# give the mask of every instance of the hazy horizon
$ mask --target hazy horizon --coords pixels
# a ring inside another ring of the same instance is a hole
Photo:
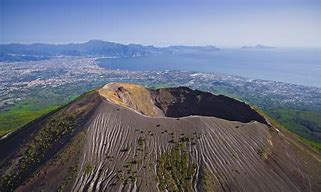
[[[251,46],[260,44],[277,47],[321,47],[321,2],[314,0],[263,0],[259,1],[249,0],[206,1],[187,0],[167,1],[153,0],[149,1],[145,0],[132,1],[124,0],[113,1],[87,0],[71,0],[67,1],[57,0],[32,0],[28,1],[18,0],[1,0],[1,33],[0,44],[17,43],[50,43],[54,44],[81,43],[93,39],[97,39],[125,44],[135,43],[139,44],[160,46],[177,45],[213,45],[219,47],[230,47]]]
[[[126,43],[118,42],[106,39],[107,40],[101,39],[88,39],[90,40],[75,42],[63,42],[59,43],[43,42],[32,42],[26,43],[16,42],[0,43],[0,45],[19,44],[27,45],[38,44],[43,44],[60,45],[77,44],[81,44],[86,43],[90,41],[95,40],[113,43],[121,44],[126,45],[133,44],[137,44],[145,46],[151,46],[160,47],[178,46],[212,46],[223,49],[236,49],[244,47],[242,46],[249,47],[254,47],[258,45],[261,45],[273,48],[288,49],[321,49],[321,45],[319,46],[280,46],[276,47],[272,46],[269,44],[259,44],[261,43],[253,44],[247,44],[236,46],[238,45],[232,46],[218,46],[215,44],[177,44],[173,43],[173,44],[160,45],[151,43],[143,44],[134,42]]]

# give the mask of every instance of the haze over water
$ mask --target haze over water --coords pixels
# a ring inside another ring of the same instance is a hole
[[[176,70],[204,72],[215,72],[242,76],[247,78],[279,81],[284,82],[308,86],[321,87],[321,49],[284,49],[276,48],[274,49],[223,49],[213,52],[197,52],[174,55],[151,56],[145,57],[122,58],[102,59],[100,61],[100,65],[106,68],[135,71],[153,71]]]

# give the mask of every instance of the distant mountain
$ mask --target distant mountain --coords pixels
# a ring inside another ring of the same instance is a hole
[[[129,44],[127,45],[116,43],[99,40],[91,40],[85,43],[75,44],[74,43],[68,44],[46,44],[42,43],[26,44],[18,44],[14,43],[10,44],[0,45],[0,61],[19,61],[23,59],[27,60],[31,60],[44,59],[51,56],[92,56],[115,57],[127,57],[146,56],[150,55],[171,54],[190,51],[214,51],[218,50],[215,46],[174,46],[166,47],[162,48],[153,46],[145,46],[137,44]],[[27,56],[29,57],[22,57]]]
[[[243,46],[240,48],[245,49],[272,49],[276,47],[267,46],[259,44],[255,46]]]
[[[185,52],[202,51],[218,51],[219,49],[219,48],[212,46],[170,46],[167,48],[174,52]]]
[[[280,130],[267,123],[265,119],[247,104],[228,97],[190,89],[185,87],[155,89],[148,89],[138,85],[123,83],[111,83],[98,90],[85,94],[69,104],[38,119],[0,140],[0,191],[143,191],[282,191],[286,192],[301,191],[320,191],[321,165],[320,154],[310,149],[286,131]]]

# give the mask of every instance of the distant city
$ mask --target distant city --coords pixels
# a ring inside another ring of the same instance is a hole
[[[300,86],[281,82],[250,79],[236,76],[213,73],[185,72],[179,71],[143,71],[137,72],[122,70],[111,70],[97,66],[96,58],[74,57],[58,57],[47,60],[19,62],[0,62],[0,93],[0,108],[4,109],[18,101],[26,98],[31,92],[31,90],[37,87],[44,88],[55,88],[60,86],[64,86],[82,84],[92,84],[94,81],[96,86],[101,86],[107,82],[116,81],[121,81],[138,82],[150,86],[160,85],[161,86],[188,86],[193,88],[202,90],[227,93],[236,96],[263,107],[274,105],[284,105],[302,107],[302,106],[313,107],[321,105],[321,88]],[[88,86],[88,91],[93,87]]]

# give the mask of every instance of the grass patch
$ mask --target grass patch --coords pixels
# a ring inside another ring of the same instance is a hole
[[[220,185],[217,181],[218,178],[213,175],[209,169],[204,165],[202,165],[200,169],[200,180],[199,185],[200,191],[218,191],[219,187],[220,189]]]
[[[13,106],[8,110],[3,112],[0,112],[0,137],[1,137],[8,133],[16,130],[31,121],[38,118],[43,115],[58,108],[60,106],[56,105],[40,106],[34,102],[26,101],[17,104]]]
[[[319,118],[319,113],[317,112],[307,111],[303,111],[291,109],[283,109],[265,110],[268,112],[264,112],[262,109],[255,107],[255,110],[262,115],[268,119],[274,126],[279,128],[296,137],[302,141],[306,144],[317,150],[321,151],[321,145],[320,141],[316,140],[311,136],[305,132],[309,132],[302,122],[304,122],[309,121],[312,125],[313,121],[317,129],[321,124],[321,115]],[[299,121],[302,120],[303,118],[303,121]]]
[[[267,113],[272,117],[282,124],[291,131],[305,138],[306,139],[315,141],[321,143],[321,112],[292,109],[287,108],[285,109],[276,109],[266,110]]]
[[[53,88],[51,87],[36,87],[31,89],[23,100],[17,102],[13,104],[0,109],[0,137],[8,133],[16,130],[28,123],[47,113],[56,109],[61,106],[63,106],[76,98],[80,98],[84,96],[92,93],[96,91],[95,87],[101,86],[103,84],[85,84],[87,85],[81,84],[69,84]]]
[[[262,158],[260,159],[267,160],[270,155],[270,151],[266,148],[262,148],[257,150],[257,154]]]
[[[156,169],[157,173],[157,177],[159,184],[159,190],[178,191],[193,191],[192,184],[192,179],[195,173],[196,169],[196,165],[191,160],[189,154],[186,150],[186,144],[179,144],[169,151],[162,154],[159,159]]]
[[[87,163],[84,168],[85,175],[86,174],[88,174],[92,172],[94,168],[90,163]]]

